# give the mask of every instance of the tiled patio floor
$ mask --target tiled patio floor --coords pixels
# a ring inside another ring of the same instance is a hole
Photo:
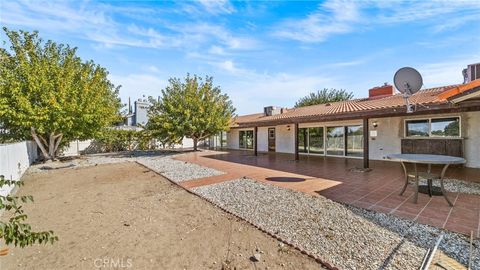
[[[399,164],[387,161],[370,161],[371,172],[356,172],[349,169],[362,166],[362,160],[314,156],[301,156],[300,161],[295,162],[291,154],[260,153],[256,158],[251,151],[230,151],[226,152],[206,151],[182,155],[179,159],[226,172],[226,174],[212,177],[183,182],[182,185],[189,188],[236,179],[244,176],[261,181],[318,196],[319,194],[333,200],[376,211],[388,213],[419,222],[462,233],[469,234],[473,230],[475,237],[480,237],[480,196],[454,193],[448,193],[449,197],[455,206],[450,208],[442,196],[435,196],[431,198],[425,194],[419,194],[418,203],[413,203],[412,198],[414,191],[413,186],[409,186],[403,196],[399,195],[404,182],[403,173]],[[445,177],[460,179],[469,181],[480,182],[480,170],[461,168],[450,168]]]

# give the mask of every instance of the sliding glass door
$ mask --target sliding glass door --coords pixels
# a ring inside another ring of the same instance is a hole
[[[308,128],[299,128],[298,139],[298,152],[303,153],[308,153]]]
[[[298,151],[301,153],[320,154],[324,154],[324,127],[313,127],[311,128],[299,128],[298,139]]]
[[[302,153],[337,156],[363,157],[363,125],[353,125],[351,126],[317,127],[299,128],[298,137],[298,152]]]
[[[362,157],[363,155],[363,126],[359,125],[355,126],[348,126],[346,127],[347,131],[347,156]]]
[[[253,149],[254,138],[253,134],[253,130],[241,130],[243,131],[239,131],[239,148],[244,149]]]
[[[344,154],[345,142],[344,138],[345,132],[344,133],[345,129],[342,125],[337,127],[327,127],[327,137],[326,144],[327,148],[326,153],[328,155],[334,155],[343,156]]]
[[[324,154],[324,131],[323,127],[316,127],[312,128],[308,128],[308,134],[309,132],[308,141],[309,142],[308,149],[309,153],[316,154]]]

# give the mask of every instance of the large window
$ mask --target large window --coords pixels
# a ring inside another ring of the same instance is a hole
[[[451,117],[449,118],[437,118],[417,120],[409,120],[405,121],[405,133],[406,137],[460,137],[460,117]]]
[[[406,133],[407,137],[428,137],[429,135],[429,120],[408,120],[410,121],[406,121]]]
[[[363,126],[359,125],[357,126],[348,126],[346,127],[347,131],[347,156],[363,157]]]
[[[327,155],[344,155],[344,142],[345,144],[344,136],[344,132],[345,128],[342,126],[338,126],[340,127],[327,127],[327,138],[326,142],[327,150]]]
[[[298,151],[302,153],[308,153],[308,128],[299,128],[298,139]]]
[[[308,128],[308,135],[309,133],[308,140],[309,145],[308,147],[309,153],[318,154],[324,154],[324,131],[323,127],[316,127],[312,128]]]
[[[459,137],[460,135],[460,121],[458,117],[454,117],[454,118],[431,119],[431,136],[450,137]]]
[[[246,130],[244,131],[239,131],[239,148],[248,149],[253,149],[254,138],[252,130]]]
[[[298,139],[298,151],[301,153],[320,154],[324,154],[324,131],[323,127],[313,127],[311,128],[299,128]]]

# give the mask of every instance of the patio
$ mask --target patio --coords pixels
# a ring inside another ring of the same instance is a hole
[[[245,176],[256,180],[307,193],[316,196],[321,195],[335,201],[380,212],[388,213],[422,223],[469,235],[472,230],[475,237],[480,237],[480,196],[467,194],[449,193],[449,197],[455,206],[450,208],[442,196],[435,196],[431,198],[424,194],[419,194],[418,204],[413,204],[412,199],[414,191],[413,186],[409,185],[404,195],[399,195],[404,182],[403,172],[399,163],[384,161],[370,161],[371,172],[359,172],[351,169],[362,166],[362,160],[330,157],[310,156],[300,156],[300,161],[296,162],[293,154],[261,153],[255,157],[251,151],[228,150],[228,152],[208,151],[186,154],[177,159],[194,163],[226,172],[227,174],[193,180],[181,183],[185,188],[192,188],[235,179]],[[480,182],[480,169],[453,167],[447,171],[446,177],[475,182]]]

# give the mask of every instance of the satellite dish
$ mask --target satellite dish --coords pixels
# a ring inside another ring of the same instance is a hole
[[[409,67],[403,67],[396,72],[394,76],[394,84],[398,91],[402,93],[406,103],[407,113],[411,113],[415,111],[415,105],[409,103],[409,97],[414,94],[420,90],[423,84],[423,80],[419,72],[413,68]]]
[[[402,92],[406,96],[412,95],[420,90],[423,84],[423,80],[419,72],[413,68],[409,67],[403,67],[396,72],[394,76],[394,84],[398,91]]]

